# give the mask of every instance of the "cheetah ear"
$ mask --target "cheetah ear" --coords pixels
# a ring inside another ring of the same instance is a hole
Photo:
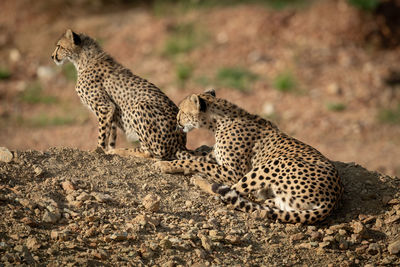
[[[80,45],[81,43],[81,39],[79,35],[74,32],[70,29],[69,28],[66,32],[65,36],[70,40],[76,45]]]
[[[196,106],[200,112],[206,112],[207,108],[207,105],[204,99],[200,98],[198,95],[192,94],[194,95],[191,95],[190,99]]]
[[[206,94],[210,95],[214,97],[216,97],[215,89],[208,89],[204,91],[204,94]]]

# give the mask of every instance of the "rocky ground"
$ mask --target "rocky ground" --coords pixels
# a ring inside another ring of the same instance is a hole
[[[214,266],[398,266],[400,262],[400,179],[375,172],[370,172],[358,164],[334,162],[344,180],[345,192],[341,207],[324,222],[312,226],[287,224],[272,221],[255,214],[246,214],[229,209],[217,198],[201,191],[192,184],[190,176],[160,174],[152,165],[154,161],[136,158],[125,158],[115,155],[107,155],[67,148],[52,148],[43,152],[0,150],[0,266],[22,265],[75,266]]]

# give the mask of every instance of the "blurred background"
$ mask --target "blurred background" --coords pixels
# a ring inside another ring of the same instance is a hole
[[[136,74],[153,82],[177,103],[190,93],[199,92],[211,87],[217,89],[217,95],[277,123],[280,129],[313,146],[333,160],[358,163],[370,169],[400,176],[400,2],[392,0],[324,0],[319,1],[301,0],[254,0],[250,1],[198,0],[137,1],[131,0],[108,1],[104,0],[2,0],[0,11],[0,146],[21,150],[33,149],[44,150],[53,146],[66,146],[92,150],[96,147],[97,125],[95,118],[81,103],[74,90],[76,75],[73,65],[56,66],[50,58],[58,38],[68,28],[93,36],[109,54]],[[205,144],[213,144],[212,136],[206,132],[197,130],[189,134],[188,146],[192,148]],[[121,132],[116,146],[125,147],[129,146]]]

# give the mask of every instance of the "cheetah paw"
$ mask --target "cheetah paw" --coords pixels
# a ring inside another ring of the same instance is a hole
[[[161,170],[162,173],[183,173],[184,171],[182,168],[175,166],[172,165],[171,162],[165,161],[159,161],[155,163],[154,162],[153,166],[158,169]]]

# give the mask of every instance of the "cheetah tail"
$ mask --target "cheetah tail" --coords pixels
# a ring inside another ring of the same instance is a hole
[[[267,217],[273,220],[277,219],[282,222],[287,223],[297,223],[312,224],[319,221],[323,220],[328,214],[328,213],[323,214],[322,209],[318,208],[307,210],[287,211],[274,207],[263,205],[258,204],[242,197],[236,190],[230,188],[229,186],[217,184],[212,184],[212,191],[217,194],[219,194],[221,198],[224,203],[232,205],[234,209],[245,212],[251,212],[259,210],[267,210]]]

